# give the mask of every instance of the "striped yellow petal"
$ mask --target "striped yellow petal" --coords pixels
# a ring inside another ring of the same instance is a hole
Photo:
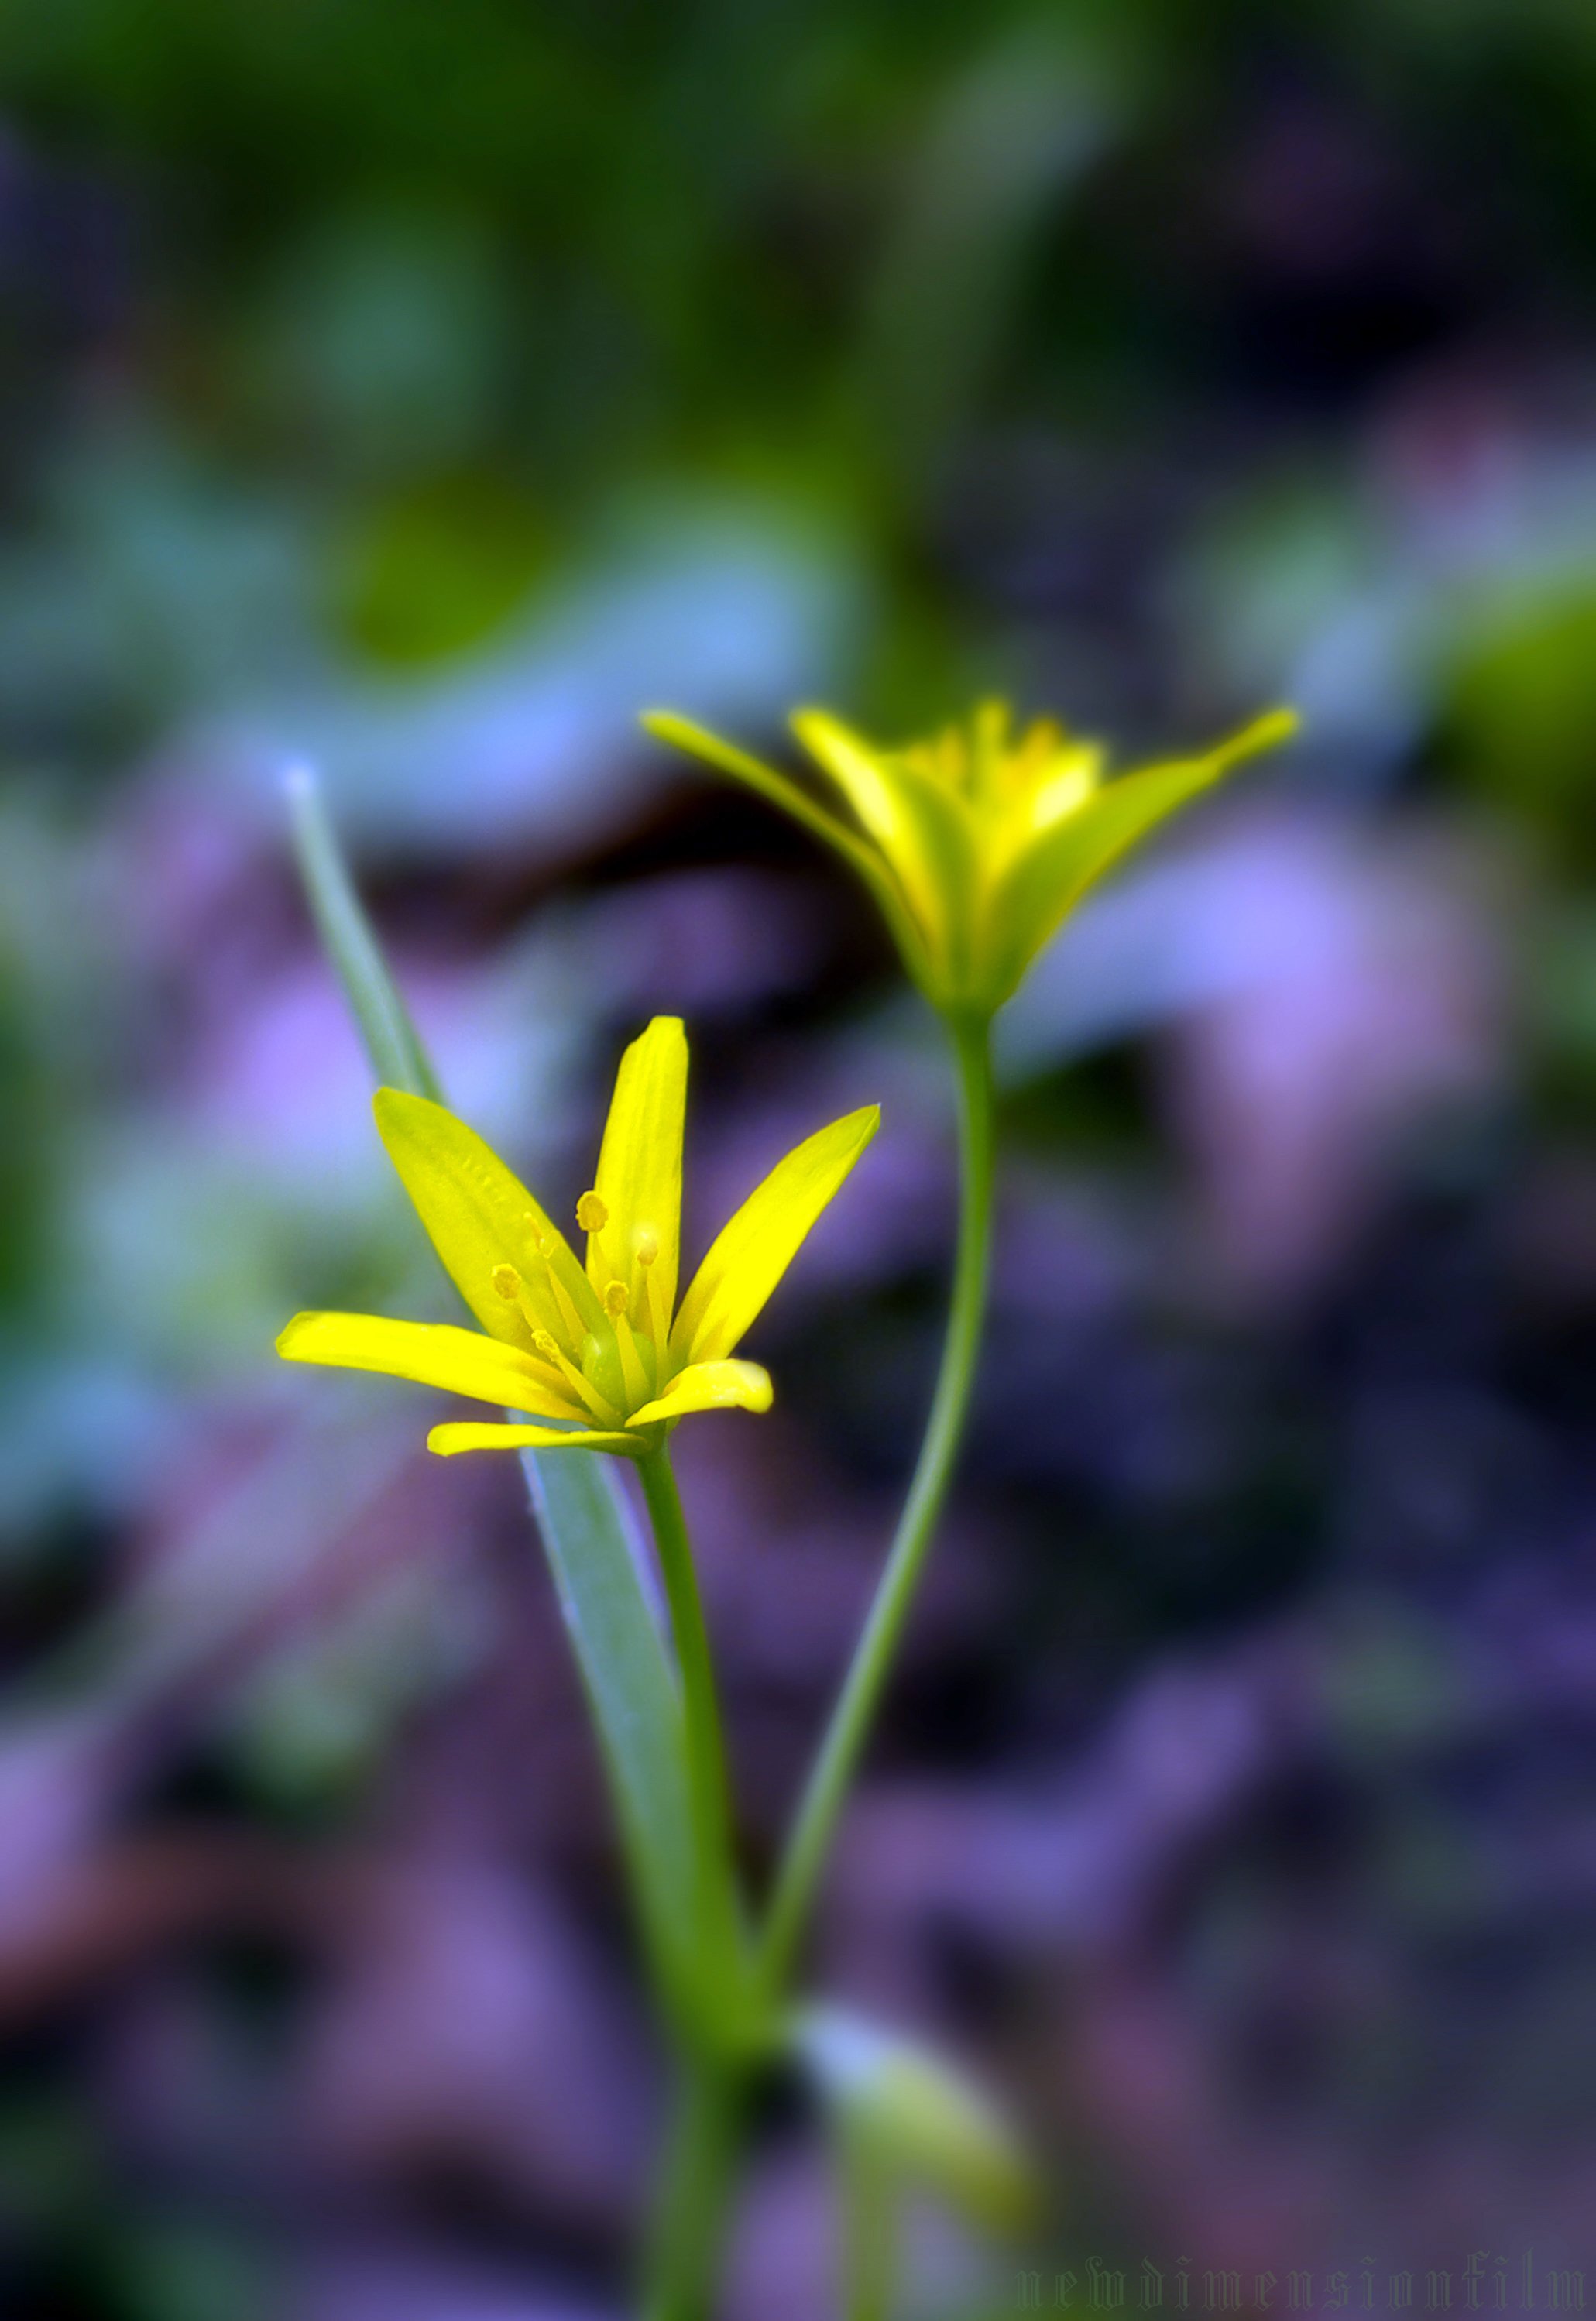
[[[829,712],[815,709],[798,712],[791,721],[795,733],[840,788],[893,870],[930,952],[944,970],[944,980],[959,979],[978,875],[978,832],[968,804],[954,790],[906,756],[877,751]]]
[[[1020,809],[1027,837],[1038,837],[1084,806],[1101,780],[1106,753],[1098,744],[1081,742],[1061,749],[1047,760],[1044,772],[1024,796]]]
[[[1243,760],[1290,739],[1300,724],[1294,713],[1282,709],[1263,715],[1204,757],[1142,769],[1112,780],[1090,793],[1078,809],[1054,824],[1025,850],[993,891],[987,910],[983,969],[994,1004],[1009,996],[1031,961],[1076,903],[1117,860],[1172,813],[1210,787]]]
[[[714,1361],[729,1354],[768,1300],[817,1217],[842,1185],[879,1125],[879,1106],[853,1112],[816,1133],[784,1158],[730,1219],[711,1247],[686,1294],[670,1337],[674,1358],[694,1363]]]
[[[379,1372],[547,1417],[572,1415],[570,1402],[554,1374],[516,1351],[477,1333],[448,1324],[428,1324],[357,1314],[311,1311],[293,1317],[277,1340],[277,1352],[287,1361]]]
[[[436,1425],[427,1435],[428,1449],[444,1457],[474,1451],[552,1450],[568,1448],[638,1456],[643,1445],[629,1434],[575,1428],[566,1431],[533,1425],[462,1422]]]
[[[924,986],[934,980],[934,971],[922,931],[897,881],[876,850],[788,778],[740,749],[672,712],[651,711],[640,721],[653,736],[700,759],[748,787],[790,816],[834,850],[867,884],[889,928],[911,975]]]
[[[770,1409],[774,1393],[770,1375],[762,1366],[749,1361],[725,1359],[691,1363],[674,1377],[657,1397],[632,1414],[628,1424],[635,1427],[663,1420],[673,1420],[689,1413],[724,1407],[739,1407],[761,1413]]]
[[[472,1313],[488,1333],[524,1348],[530,1344],[532,1326],[519,1305],[494,1288],[494,1272],[507,1266],[516,1270],[536,1321],[563,1343],[570,1333],[547,1271],[552,1266],[590,1328],[598,1306],[575,1255],[530,1193],[477,1133],[441,1104],[385,1087],[373,1100],[377,1124],[389,1155],[442,1262]]]
[[[612,1279],[625,1284],[632,1325],[644,1333],[667,1338],[679,1274],[683,1135],[689,1050],[680,1019],[657,1016],[623,1055],[607,1117],[594,1187],[606,1218],[602,1228],[588,1236],[588,1272],[601,1297]]]

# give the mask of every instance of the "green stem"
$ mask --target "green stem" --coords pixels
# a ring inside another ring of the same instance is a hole
[[[702,2060],[685,2063],[657,2198],[646,2267],[643,2308],[645,2321],[709,2321],[739,2136],[742,2090],[737,2076]]]
[[[712,2019],[743,2012],[727,2005],[737,1973],[738,1922],[725,1753],[710,1648],[686,1522],[667,1447],[663,1442],[637,1462],[668,1601],[682,1687],[690,1804],[694,1832],[707,2010]]]
[[[780,1870],[762,1938],[758,1965],[762,1992],[773,2003],[790,1971],[842,1808],[892,1664],[950,1481],[969,1403],[986,1304],[993,1180],[993,1105],[989,1021],[982,1019],[951,1022],[959,1093],[961,1179],[959,1242],[944,1355],[919,1457],[882,1577],[806,1789]]]
[[[646,2321],[707,2321],[736,2158],[743,2071],[735,2051],[746,2014],[725,1749],[709,1643],[687,1525],[668,1451],[663,1442],[638,1463],[666,1591],[681,1679],[698,1877],[697,1918],[700,1932],[699,1996],[689,2048],[680,2060],[681,2082],[661,2178],[645,2271]]]

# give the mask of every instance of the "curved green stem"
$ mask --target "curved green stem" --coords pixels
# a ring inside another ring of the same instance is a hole
[[[706,2034],[713,2030],[718,1994],[721,2039],[704,2035],[682,2059],[680,2088],[646,2269],[647,2321],[707,2321],[734,2171],[748,2059],[726,2021],[750,2022],[734,1874],[725,1750],[707,1639],[683,1513],[664,1444],[640,1461],[640,1474],[657,1545],[681,1672],[707,1966]],[[960,1099],[961,1198],[959,1242],[946,1340],[924,1441],[887,1563],[798,1815],[755,1960],[756,2000],[768,2009],[779,1999],[803,1932],[834,1829],[890,1669],[950,1482],[969,1403],[986,1302],[993,1174],[993,1120],[989,1025],[982,1020],[952,1025]]]
[[[839,1816],[894,1658],[951,1479],[972,1385],[986,1303],[993,1184],[993,1105],[989,1020],[951,1022],[959,1088],[961,1171],[959,1243],[946,1338],[937,1383],[915,1473],[880,1581],[805,1792],[774,1889],[757,1961],[761,1990],[769,2001],[777,1997],[789,1972]]]

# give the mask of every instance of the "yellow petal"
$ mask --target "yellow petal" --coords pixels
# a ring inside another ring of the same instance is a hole
[[[477,1319],[491,1335],[525,1348],[533,1328],[516,1304],[504,1298],[493,1286],[494,1270],[507,1265],[516,1270],[538,1321],[563,1343],[570,1333],[537,1251],[540,1242],[592,1328],[598,1308],[573,1252],[527,1189],[479,1137],[443,1106],[387,1087],[378,1091],[373,1106],[382,1140],[442,1262]]]
[[[427,1438],[429,1450],[445,1457],[475,1451],[551,1450],[570,1448],[639,1456],[642,1445],[628,1434],[575,1428],[566,1431],[533,1425],[479,1423],[446,1423],[432,1429]]]
[[[689,1288],[671,1334],[671,1351],[676,1357],[696,1364],[728,1355],[765,1304],[819,1215],[840,1188],[879,1125],[879,1106],[855,1111],[816,1133],[785,1157],[722,1229]]]
[[[752,788],[831,846],[867,884],[915,979],[927,988],[935,980],[935,969],[926,950],[924,935],[898,884],[875,850],[787,777],[689,721],[668,711],[644,713],[640,722],[652,735],[699,758]]]
[[[650,733],[731,775],[791,815],[847,858],[853,867],[871,875],[876,868],[867,850],[847,826],[777,770],[674,712],[655,710],[643,714],[640,722]]]
[[[540,1377],[533,1361],[506,1345],[463,1328],[337,1312],[311,1312],[294,1316],[277,1340],[277,1352],[287,1361],[376,1371],[548,1417],[570,1415],[570,1400],[552,1381]]]
[[[907,757],[876,750],[828,712],[807,709],[793,715],[793,731],[841,789],[887,860],[935,960],[941,960],[953,981],[961,975],[978,874],[979,842],[977,825],[964,797]]]
[[[1078,742],[1057,751],[1044,762],[1022,807],[1028,824],[1027,836],[1038,836],[1083,806],[1097,788],[1103,771],[1105,754],[1099,745]]]
[[[608,1214],[603,1233],[588,1237],[588,1272],[601,1296],[611,1279],[625,1282],[633,1327],[651,1335],[651,1314],[658,1312],[666,1331],[674,1307],[679,1268],[683,1131],[689,1052],[680,1019],[657,1016],[623,1054],[607,1118],[594,1188]],[[638,1261],[639,1247],[653,1253],[648,1266]]]
[[[878,751],[852,729],[829,712],[816,708],[796,712],[790,720],[794,733],[843,792],[862,826],[889,857],[908,841],[898,788]]]
[[[982,967],[987,996],[994,1006],[1010,995],[1029,964],[1076,903],[1120,857],[1181,806],[1205,790],[1243,760],[1284,742],[1297,731],[1300,721],[1292,711],[1279,710],[1263,716],[1204,757],[1137,770],[1106,784],[1026,849],[993,890],[988,906]]]
[[[656,1398],[634,1412],[628,1423],[632,1427],[679,1417],[689,1413],[722,1407],[741,1407],[762,1414],[771,1407],[774,1389],[767,1370],[752,1362],[723,1359],[692,1363],[678,1373]]]

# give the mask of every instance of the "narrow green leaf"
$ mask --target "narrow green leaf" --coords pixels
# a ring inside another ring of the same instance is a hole
[[[695,1858],[681,1701],[645,1586],[643,1550],[607,1459],[528,1451],[521,1459],[561,1610],[607,1765],[611,1788],[652,1953],[674,2003],[681,2004],[694,1980]]]
[[[322,940],[344,990],[378,1081],[441,1102],[439,1083],[353,886],[316,778],[307,766],[292,767],[285,779],[296,851],[307,897]]]
[[[608,1459],[528,1452],[522,1459],[556,1591],[601,1746],[644,1935],[662,1993],[677,2011],[686,2005],[694,1973],[695,1861],[680,1696],[654,1608],[642,1545]],[[441,1102],[439,1083],[353,885],[314,775],[297,767],[287,780],[297,858],[316,923],[379,1081]]]

